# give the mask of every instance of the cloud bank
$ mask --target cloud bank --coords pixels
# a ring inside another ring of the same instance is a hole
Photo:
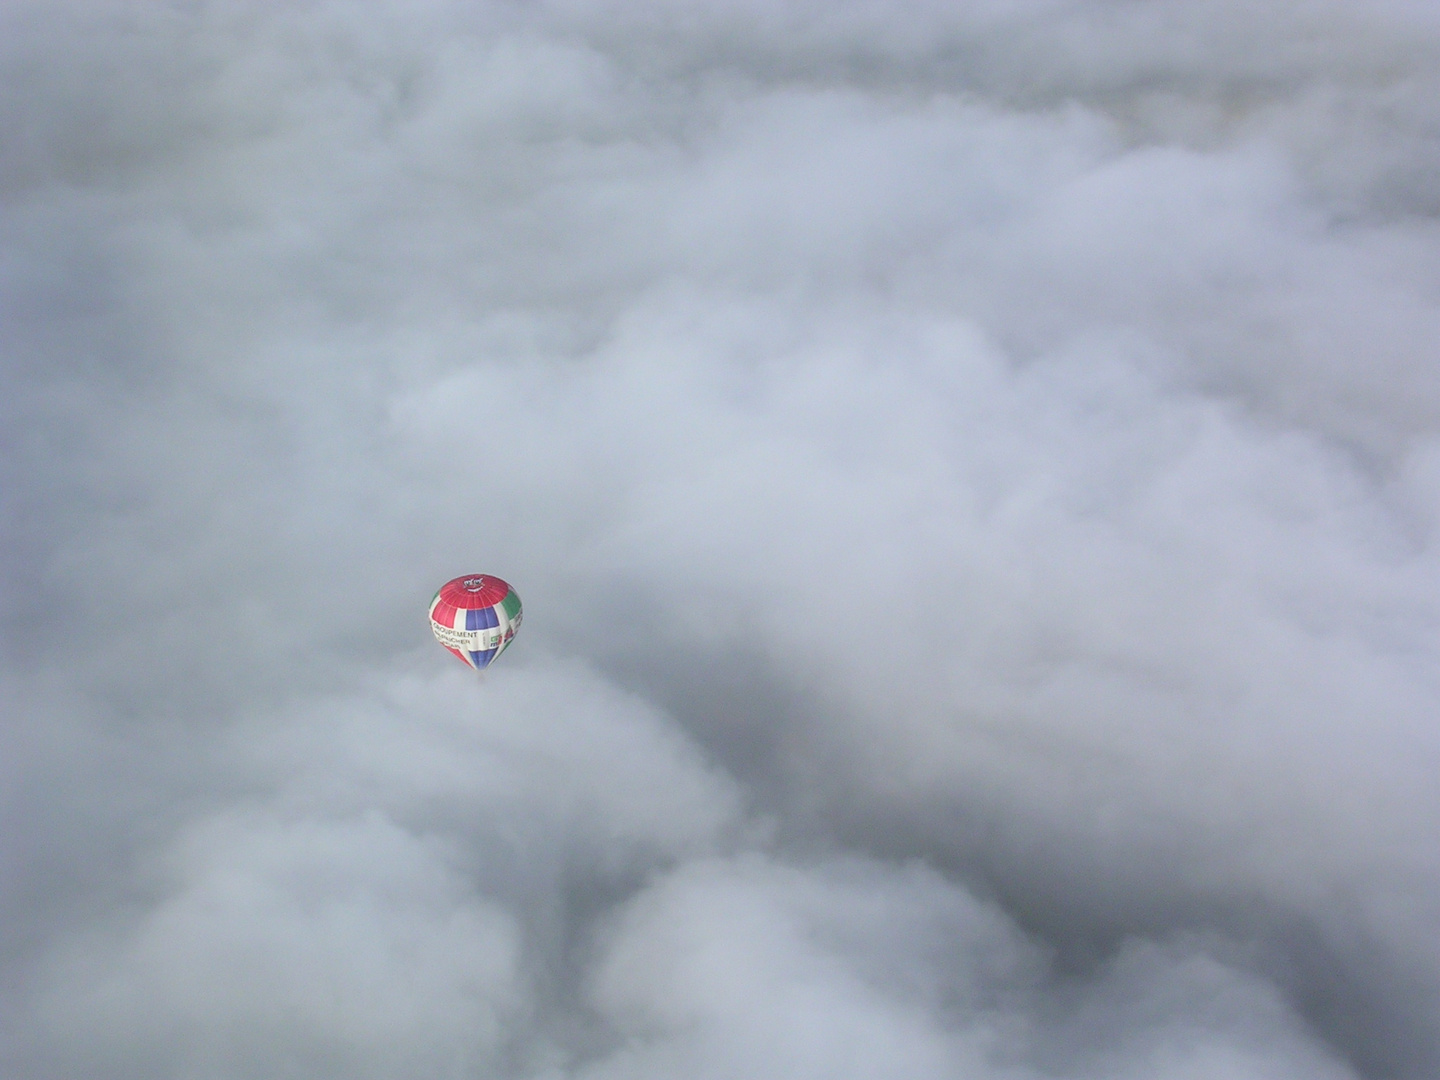
[[[4,720],[0,732],[0,1064],[14,1078],[307,1077],[1422,1078],[1440,1071],[1439,511],[1440,22],[1427,4],[1033,3],[380,3],[12,4],[0,18],[0,353],[4,359]],[[526,631],[479,682],[427,639],[424,603],[441,580],[472,569],[503,575],[525,597]]]

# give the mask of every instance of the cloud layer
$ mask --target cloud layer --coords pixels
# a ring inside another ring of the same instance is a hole
[[[1440,293],[1440,23],[1423,4],[977,4],[393,3],[12,4],[0,18],[0,329],[4,367],[5,720],[0,730],[0,1063],[14,1078],[264,1077],[1428,1077],[1440,1067],[1440,788],[1440,637]],[[423,604],[440,581],[473,569],[504,575],[526,599],[526,631],[479,682],[427,640]]]

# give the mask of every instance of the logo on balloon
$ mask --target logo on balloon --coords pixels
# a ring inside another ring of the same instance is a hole
[[[463,581],[463,587],[466,591],[475,592],[481,591],[485,585],[485,579],[482,575],[476,577],[468,578]]]

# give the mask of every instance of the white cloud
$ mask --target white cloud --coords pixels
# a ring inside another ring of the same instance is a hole
[[[1052,5],[561,3],[525,7],[400,2],[381,5],[12,6],[4,16],[0,240],[7,636],[2,926],[5,1068],[16,1077],[338,1075],[1432,1075],[1440,1055],[1430,1020],[1440,996],[1440,880],[1434,869],[1437,643],[1434,145],[1438,29],[1427,5]],[[423,601],[439,581],[472,568],[506,575],[528,605],[521,643],[478,685],[425,640]]]

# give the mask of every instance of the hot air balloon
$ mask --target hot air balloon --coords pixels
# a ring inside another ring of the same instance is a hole
[[[437,591],[430,605],[431,628],[437,640],[458,658],[477,670],[485,669],[508,647],[522,621],[521,601],[516,593],[505,581],[491,575],[473,574],[458,577],[448,582]]]

